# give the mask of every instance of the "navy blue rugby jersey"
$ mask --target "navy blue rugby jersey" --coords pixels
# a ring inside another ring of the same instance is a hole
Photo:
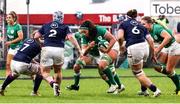
[[[123,29],[124,31],[124,36],[126,43],[126,47],[127,47],[134,44],[138,43],[145,42],[145,38],[147,34],[149,34],[147,29],[137,21],[134,19],[129,18],[129,19],[125,21],[121,24],[120,23],[119,29]]]
[[[42,27],[39,31],[39,32],[44,38],[44,44],[45,48],[46,46],[59,47],[64,47],[65,37],[68,36],[66,35],[70,33],[69,27],[66,25],[60,23],[56,21],[55,21],[48,23],[42,26]]]
[[[13,59],[13,60],[27,63],[30,63],[34,57],[35,57],[40,53],[41,49],[41,48],[38,42],[33,39],[26,39],[23,43],[23,44],[17,52]]]

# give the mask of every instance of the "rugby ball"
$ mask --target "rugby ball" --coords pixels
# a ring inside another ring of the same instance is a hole
[[[109,44],[109,42],[108,41],[103,39],[104,40],[100,40],[98,43],[98,48],[107,48]]]

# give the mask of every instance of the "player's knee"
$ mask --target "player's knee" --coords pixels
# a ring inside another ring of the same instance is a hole
[[[137,77],[143,75],[144,75],[144,71],[141,69],[137,69],[139,70],[132,70],[133,74]]]
[[[99,62],[98,67],[99,70],[102,71],[106,68],[105,62]]]
[[[81,68],[80,65],[76,64],[75,64],[73,68],[73,69],[75,73],[79,73]]]
[[[86,64],[87,63],[83,60],[79,59],[78,58],[75,64],[75,67],[77,65],[81,67],[79,68],[83,68]]]
[[[107,62],[105,63],[111,64],[113,61],[109,55],[107,54],[106,54],[102,56],[101,59],[101,60]]]

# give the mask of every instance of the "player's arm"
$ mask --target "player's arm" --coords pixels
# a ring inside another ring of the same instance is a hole
[[[41,36],[41,33],[37,31],[34,36],[34,39],[38,39],[41,38],[42,34]]]
[[[172,37],[167,31],[163,30],[160,35],[163,39],[164,38],[163,40],[157,49],[157,53],[158,53],[162,50],[165,45],[166,45],[171,41]]]
[[[67,35],[66,39],[70,40],[74,45],[75,47],[78,51],[79,55],[82,55],[82,52],[80,47],[76,39],[73,34],[72,35],[71,33]]]
[[[146,39],[150,47],[151,53],[151,57],[153,61],[157,63],[157,60],[155,52],[154,41],[150,34],[147,34],[146,37]]]
[[[106,50],[104,50],[105,52],[106,53],[110,51],[114,44],[115,44],[116,40],[115,36],[114,36],[108,31],[106,31],[106,35],[105,33],[104,38],[108,40],[109,44]]]
[[[88,53],[91,49],[92,48],[95,46],[95,41],[90,42],[92,43],[86,44],[82,44],[82,50],[83,56],[87,55]]]
[[[117,34],[117,38],[116,36],[118,42],[120,46],[122,46],[124,41],[124,30],[123,29],[119,29]]]

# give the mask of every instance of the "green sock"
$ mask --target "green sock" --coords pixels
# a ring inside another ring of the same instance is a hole
[[[117,74],[115,72],[114,78],[119,87],[120,89],[121,87],[121,83],[119,78]]]
[[[175,85],[176,86],[176,90],[179,91],[180,89],[180,84],[178,75],[176,73],[172,76],[169,76]]]
[[[79,85],[80,75],[80,73],[76,74],[75,72],[74,78],[74,82],[75,80],[74,85]]]
[[[113,75],[110,69],[108,68],[106,68],[106,69],[102,71],[105,73],[109,80],[111,84],[116,85],[116,83],[114,79]]]
[[[110,86],[111,86],[111,84],[109,80],[105,80],[106,83]]]

